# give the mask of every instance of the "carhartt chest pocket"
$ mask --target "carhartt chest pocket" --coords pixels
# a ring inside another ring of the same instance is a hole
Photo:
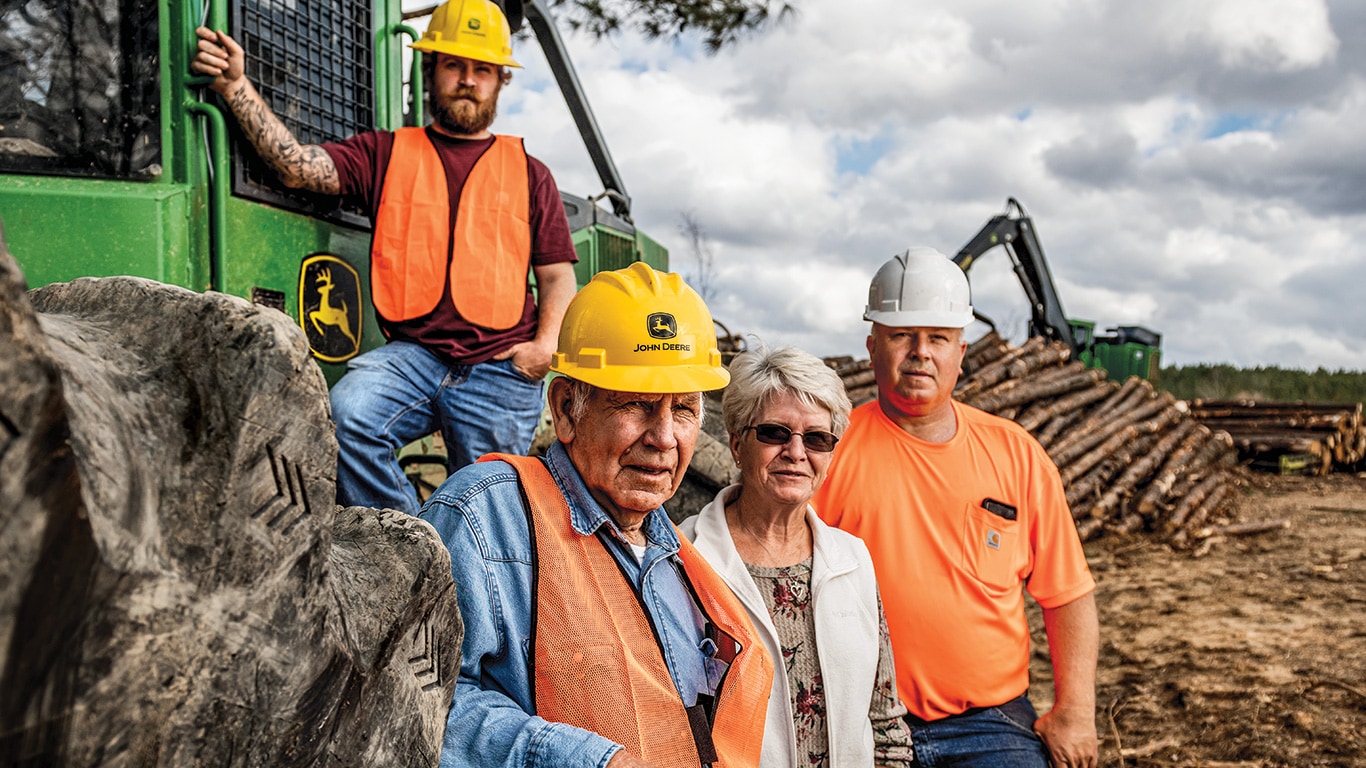
[[[1018,538],[1021,534],[1018,519],[1008,519],[998,514],[994,514],[978,504],[968,504],[964,517],[962,564],[964,570],[994,592],[1002,593],[1018,587],[1020,582],[1018,571]]]

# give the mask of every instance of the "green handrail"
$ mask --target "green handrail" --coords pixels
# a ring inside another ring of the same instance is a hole
[[[188,112],[201,116],[208,121],[210,150],[209,169],[212,177],[208,200],[210,227],[210,285],[213,291],[225,292],[226,216],[226,202],[230,194],[229,183],[227,127],[222,111],[211,104],[198,101],[187,101],[186,108]]]
[[[208,170],[211,176],[211,182],[207,197],[208,201],[210,228],[210,286],[213,291],[225,292],[226,226],[226,205],[230,194],[228,158],[228,134],[226,121],[221,110],[205,100],[201,89],[198,99],[187,99],[185,106],[187,112],[200,116],[207,121],[209,131],[210,153]],[[227,26],[227,2],[207,2],[206,6],[205,25],[214,30],[225,30]],[[204,89],[213,81],[213,77],[183,73],[187,87]],[[193,59],[198,39],[192,28],[187,38],[191,49],[187,62]]]
[[[422,106],[422,95],[424,85],[421,64],[421,53],[414,50],[409,79],[412,107],[411,112],[415,126],[423,126],[424,118]],[[406,35],[416,42],[421,36],[413,26],[399,23],[394,26],[395,35]]]

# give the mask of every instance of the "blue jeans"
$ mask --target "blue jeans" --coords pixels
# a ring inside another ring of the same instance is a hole
[[[349,361],[347,372],[331,391],[331,402],[339,446],[337,470],[337,504],[394,509],[416,515],[421,504],[399,465],[395,451],[416,439],[441,430],[448,454],[448,472],[453,472],[489,452],[527,453],[543,408],[543,380],[531,380],[512,367],[510,359],[453,368],[418,344],[402,341],[393,341]]]
[[[976,709],[964,714],[933,721],[925,721],[908,714],[905,720],[911,732],[916,765],[922,768],[936,768],[942,766],[961,766],[969,768],[1048,768],[1047,752],[1041,740],[1032,730],[1037,714],[1028,698],[1024,695],[998,706]]]

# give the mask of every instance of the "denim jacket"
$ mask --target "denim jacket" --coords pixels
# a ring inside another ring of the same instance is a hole
[[[621,746],[601,736],[567,724],[549,722],[533,714],[528,657],[532,624],[532,546],[517,474],[506,462],[483,462],[463,468],[446,481],[423,507],[420,517],[433,525],[449,549],[464,630],[460,675],[448,718],[441,758],[441,766],[529,766],[603,768]],[[685,706],[693,705],[699,692],[714,693],[724,669],[709,657],[701,616],[679,576],[677,535],[662,507],[651,512],[643,526],[649,545],[638,562],[609,515],[592,498],[561,444],[555,443],[544,460],[569,505],[574,530],[584,535],[596,533],[629,576],[663,645],[665,660]]]

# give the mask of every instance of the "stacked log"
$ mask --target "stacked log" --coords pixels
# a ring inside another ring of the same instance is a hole
[[[1036,437],[1058,467],[1078,530],[1084,542],[1108,533],[1152,535],[1179,548],[1191,548],[1234,520],[1236,454],[1233,439],[1224,431],[1200,423],[1170,395],[1135,377],[1121,383],[1107,380],[1103,371],[1087,368],[1072,359],[1069,346],[1035,337],[1014,348],[993,331],[969,345],[954,397],[961,402],[1015,421]],[[843,380],[855,406],[876,398],[876,385],[868,361],[844,357],[825,360]]]
[[[1229,433],[1243,460],[1254,468],[1287,472],[1303,470],[1311,474],[1322,475],[1337,470],[1349,470],[1366,460],[1366,428],[1363,424],[1361,403],[1317,403],[1244,400],[1194,400],[1189,403],[1190,414],[1198,421],[1214,429],[1220,429]]]
[[[867,359],[857,360],[847,357],[825,358],[825,362],[839,374],[845,386],[847,394],[855,407],[876,398],[877,392],[874,374]]]

